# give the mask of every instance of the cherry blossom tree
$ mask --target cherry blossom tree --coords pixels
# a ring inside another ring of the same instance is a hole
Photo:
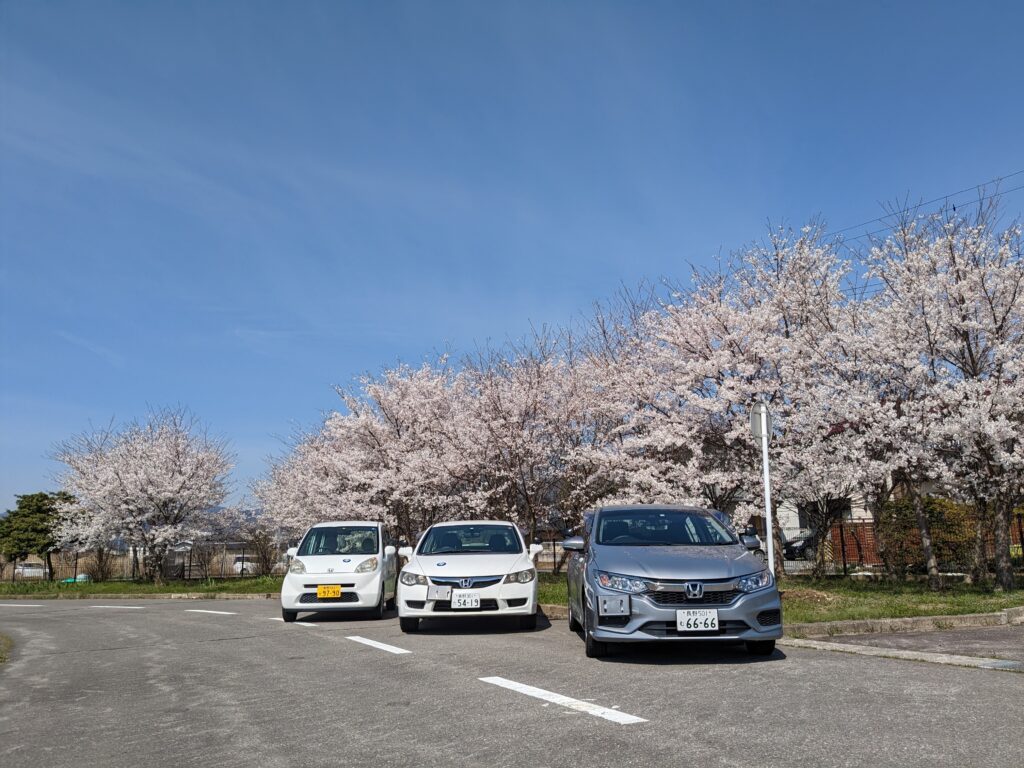
[[[60,476],[62,490],[73,498],[60,506],[55,535],[63,545],[83,548],[104,547],[117,538],[143,550],[144,573],[149,580],[158,580],[164,556],[172,543],[200,534],[229,492],[228,476],[233,459],[224,441],[210,436],[190,412],[180,408],[153,411],[144,422],[132,422],[120,428],[111,427],[84,432],[58,445],[54,456],[67,467]]]

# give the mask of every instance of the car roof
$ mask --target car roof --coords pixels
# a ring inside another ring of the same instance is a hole
[[[456,521],[447,521],[435,523],[432,527],[445,527],[457,525],[504,525],[515,528],[514,524],[507,521],[497,520],[458,520]]]
[[[614,505],[602,506],[590,512],[619,511],[638,510],[655,511],[682,511],[710,515],[715,511],[707,508],[683,505],[655,504],[624,504],[620,505]]]
[[[370,521],[349,520],[345,521],[332,521],[317,523],[310,528],[329,527],[364,526],[376,526],[380,527],[383,524],[378,521]]]

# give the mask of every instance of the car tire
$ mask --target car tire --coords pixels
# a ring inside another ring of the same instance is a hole
[[[571,632],[576,632],[581,631],[582,627],[573,610],[571,600],[568,602],[568,625]]]
[[[297,611],[291,611],[282,609],[282,618],[284,622],[290,623],[296,621],[298,613]]]
[[[761,656],[769,656],[774,652],[775,646],[775,640],[764,640],[762,641],[746,641],[746,650],[750,655]]]
[[[538,618],[536,612],[532,614],[520,616],[519,621],[520,630],[531,631],[536,629]]]
[[[585,607],[584,624],[585,653],[588,658],[601,658],[608,655],[609,647],[606,642],[595,640],[592,635],[591,618],[589,609]]]
[[[396,596],[393,596],[387,599],[385,605],[386,610],[396,610]]]
[[[385,608],[385,602],[383,586],[377,603],[371,611],[371,617],[374,619],[379,620],[384,618]]]
[[[400,630],[405,633],[413,633],[419,631],[419,619],[414,617],[399,617]]]

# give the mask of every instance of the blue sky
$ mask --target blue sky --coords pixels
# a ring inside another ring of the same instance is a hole
[[[767,221],[799,224],[820,213],[837,229],[879,216],[881,200],[931,198],[1024,168],[1024,65],[1019,54],[1024,8],[1019,2],[693,3],[466,3],[46,2],[1,0],[0,22],[0,509],[13,506],[15,494],[53,488],[56,465],[46,457],[55,442],[92,425],[144,416],[147,406],[185,404],[235,448],[240,493],[294,428],[308,426],[338,403],[331,387],[395,362],[522,336],[534,324],[565,324],[624,285],[673,276],[763,235]],[[1024,210],[1024,191],[1004,197],[1008,215]]]

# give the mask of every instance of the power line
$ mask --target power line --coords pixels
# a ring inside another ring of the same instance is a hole
[[[938,202],[993,184],[997,184],[1007,179],[1024,174],[1024,168],[1015,172],[998,177],[930,200],[910,206],[858,224],[831,231],[833,235],[863,227],[876,222],[881,222],[889,218]]]

